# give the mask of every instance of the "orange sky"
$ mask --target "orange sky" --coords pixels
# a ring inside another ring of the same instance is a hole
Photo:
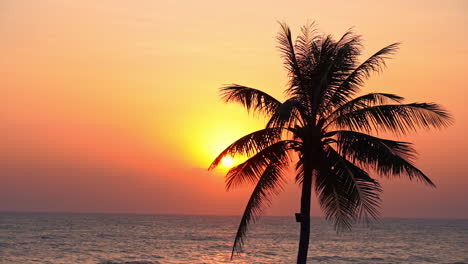
[[[275,42],[278,20],[287,22],[295,32],[307,21],[317,21],[321,30],[338,36],[352,26],[365,38],[365,56],[392,42],[402,41],[402,48],[383,74],[374,76],[364,90],[396,93],[414,101],[435,101],[447,107],[455,117],[455,125],[442,131],[423,132],[406,138],[415,142],[420,155],[418,164],[439,187],[435,189],[401,180],[384,181],[383,216],[410,217],[468,217],[467,176],[468,139],[462,137],[468,130],[468,123],[465,91],[468,87],[468,5],[466,1],[298,1],[294,4],[283,1],[225,1],[203,0],[184,3],[180,1],[120,0],[86,1],[46,0],[41,1],[5,0],[0,5],[0,75],[1,104],[0,109],[0,211],[58,211],[211,214],[241,214],[251,188],[228,193],[224,191],[222,172],[206,172],[206,168],[217,153],[235,139],[262,126],[264,120],[250,117],[237,105],[224,105],[218,98],[217,87],[234,82],[262,89],[280,98],[287,81]],[[268,213],[288,216],[298,210],[298,188],[291,179],[290,184]],[[312,209],[314,215],[320,214],[315,203]]]

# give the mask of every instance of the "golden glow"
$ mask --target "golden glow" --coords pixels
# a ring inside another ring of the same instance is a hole
[[[394,1],[390,7],[377,1],[328,1],[318,10],[313,1],[299,1],[294,5],[285,5],[280,1],[220,1],[208,0],[179,2],[142,0],[136,5],[128,1],[60,1],[56,0],[26,1],[5,0],[0,3],[0,29],[2,58],[0,62],[2,105],[0,109],[0,210],[35,210],[39,208],[67,211],[101,211],[105,209],[127,212],[237,214],[242,210],[249,190],[225,193],[222,177],[204,177],[211,162],[234,141],[265,126],[266,120],[248,115],[240,105],[222,103],[218,88],[226,84],[235,83],[261,89],[283,101],[288,79],[275,39],[279,26],[277,20],[286,22],[292,27],[294,38],[308,19],[317,21],[319,31],[339,37],[351,26],[365,38],[363,59],[386,45],[400,40],[403,48],[389,62],[383,75],[372,75],[362,92],[378,92],[393,93],[406,97],[408,103],[416,101],[434,101],[447,107],[456,118],[456,125],[446,130],[410,135],[404,141],[414,141],[420,154],[418,164],[438,185],[436,196],[425,188],[402,191],[414,187],[403,181],[394,181],[386,190],[386,201],[405,201],[404,193],[420,197],[407,212],[390,211],[402,207],[388,204],[383,215],[404,216],[462,216],[457,208],[444,204],[456,204],[459,196],[463,197],[468,180],[461,172],[468,171],[463,159],[468,153],[468,140],[461,136],[468,128],[468,109],[463,95],[468,84],[468,34],[460,34],[459,27],[467,22],[466,1]],[[277,214],[284,214],[295,209],[290,200],[285,200]],[[95,172],[96,177],[81,168],[110,168],[110,173]],[[231,167],[243,162],[247,157],[233,155]],[[224,176],[229,168],[220,164],[218,170],[210,173]],[[106,188],[110,180],[119,180],[114,186],[120,190]],[[434,151],[434,140],[445,147]],[[284,194],[285,199],[292,199],[293,194]],[[180,181],[191,182],[181,188]],[[435,209],[426,206],[428,199]],[[441,47],[452,47],[440,53]],[[194,202],[193,206],[187,206],[186,201]],[[38,167],[48,168],[36,173]],[[391,18],[399,16],[397,23]]]
[[[180,128],[175,131],[181,131],[181,134],[173,133],[174,137],[183,141],[183,147],[180,151],[185,152],[190,159],[186,161],[192,166],[204,168],[208,168],[213,160],[232,143],[245,135],[262,128],[263,123],[261,119],[249,117],[241,106],[222,104],[214,93],[212,100],[216,103],[206,104],[212,107],[216,107],[216,111],[212,111],[209,107],[202,105],[195,111],[189,114],[188,119],[180,124]],[[246,158],[239,155],[232,157],[233,161],[233,165],[241,163]],[[185,133],[184,127],[190,127],[190,133]],[[223,171],[227,167],[219,166]],[[230,119],[221,118],[228,115]]]
[[[228,167],[232,167],[234,162],[232,157],[230,156],[225,156],[221,161],[221,164],[222,162],[223,166]]]

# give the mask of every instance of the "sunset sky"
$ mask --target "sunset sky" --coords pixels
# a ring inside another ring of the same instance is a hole
[[[1,93],[0,120],[0,211],[120,212],[125,213],[241,214],[251,190],[250,186],[226,193],[223,178],[226,168],[210,172],[206,170],[213,158],[234,140],[264,125],[264,119],[250,116],[238,105],[225,105],[219,99],[218,88],[226,84],[237,83],[264,90],[281,99],[288,80],[276,46],[277,20],[289,23],[295,35],[304,23],[316,21],[320,30],[339,37],[351,26],[364,37],[365,50],[362,59],[390,43],[402,42],[401,49],[382,74],[373,75],[362,92],[378,91],[402,95],[410,102],[437,102],[449,109],[455,120],[454,125],[446,129],[420,132],[401,139],[413,141],[419,153],[417,164],[437,185],[437,189],[401,179],[382,180],[384,189],[382,215],[392,217],[440,217],[468,218],[468,101],[468,1],[295,1],[201,1],[47,0],[3,0],[0,4],[0,89]],[[285,192],[276,199],[268,215],[291,215],[299,210],[299,188],[291,177]],[[321,215],[316,202],[312,204],[312,215]]]

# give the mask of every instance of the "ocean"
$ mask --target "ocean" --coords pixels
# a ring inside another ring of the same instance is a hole
[[[173,263],[210,264],[233,263],[295,263],[299,232],[299,226],[292,217],[264,217],[252,226],[248,234],[243,253],[230,261],[230,252],[240,216],[192,216],[170,215],[82,214],[50,213],[0,213],[0,263],[5,264],[51,263],[56,264],[72,264],[76,263],[95,264],[152,264]],[[424,219],[383,219],[369,226],[356,225],[351,232],[336,234],[331,225],[322,218],[313,218],[311,240],[308,263],[436,263],[459,264],[468,263],[468,220]]]

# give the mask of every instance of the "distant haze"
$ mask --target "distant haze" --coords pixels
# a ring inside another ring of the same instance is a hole
[[[213,172],[205,171],[212,159],[226,146],[241,136],[263,126],[265,120],[247,115],[240,106],[223,104],[219,99],[217,89],[224,84],[237,83],[261,89],[281,98],[288,80],[276,47],[277,20],[288,23],[296,36],[301,25],[316,20],[321,31],[339,37],[351,26],[364,37],[365,53],[362,58],[393,42],[402,42],[402,47],[383,73],[374,75],[368,82],[363,92],[377,91],[397,94],[406,97],[408,102],[437,102],[449,109],[455,118],[455,125],[445,130],[423,131],[400,139],[415,142],[419,153],[417,164],[438,185],[437,189],[402,179],[392,181],[382,180],[384,189],[382,215],[394,217],[468,218],[468,110],[467,103],[468,75],[468,1],[298,1],[294,4],[284,1],[149,1],[94,0],[74,1],[48,0],[41,1],[5,0],[0,3],[0,46],[2,57],[0,61],[0,211],[128,212],[133,213],[241,214],[252,187],[225,193],[223,174],[226,168]],[[299,209],[299,190],[291,175],[290,184],[267,213],[273,215],[291,215]],[[312,215],[322,215],[316,203],[312,207]]]

